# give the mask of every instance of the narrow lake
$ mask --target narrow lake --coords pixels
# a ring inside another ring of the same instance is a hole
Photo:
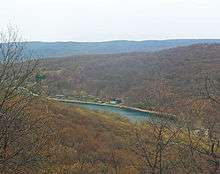
[[[139,121],[145,121],[157,123],[164,122],[170,121],[168,122],[172,122],[175,121],[169,118],[164,117],[160,117],[155,114],[152,113],[135,110],[128,108],[121,108],[113,106],[108,105],[104,105],[83,103],[73,103],[74,105],[91,110],[93,110],[103,112],[109,112],[118,114],[123,117],[125,117],[134,122]]]

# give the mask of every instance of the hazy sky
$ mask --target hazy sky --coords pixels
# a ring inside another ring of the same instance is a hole
[[[169,39],[178,38],[220,38],[220,0],[0,0],[0,28],[2,28],[10,23],[17,26],[22,32],[24,36],[27,40],[56,41],[86,41],[123,40]]]

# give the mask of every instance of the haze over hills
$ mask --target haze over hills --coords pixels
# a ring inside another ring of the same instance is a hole
[[[46,57],[54,57],[65,56],[78,55],[101,54],[112,54],[119,53],[142,52],[146,52],[157,51],[174,47],[181,46],[186,46],[194,44],[201,44],[208,43],[206,44],[220,43],[220,39],[179,39],[175,40],[155,40],[135,41],[119,40],[115,41],[101,42],[27,42],[27,50],[31,50],[32,54],[41,56]]]

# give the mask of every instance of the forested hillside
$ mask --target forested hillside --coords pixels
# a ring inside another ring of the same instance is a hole
[[[215,164],[219,159],[219,148],[214,140],[208,141],[206,135],[204,138],[204,133],[197,134],[198,130],[191,131],[187,132],[185,128],[173,125],[159,124],[157,125],[145,122],[134,124],[123,118],[109,113],[94,112],[77,107],[73,105],[65,105],[61,103],[46,100],[45,98],[36,97],[25,110],[29,115],[29,119],[33,120],[32,131],[28,131],[28,136],[21,135],[21,137],[9,143],[7,148],[11,153],[8,152],[7,156],[1,159],[9,159],[5,161],[0,161],[0,169],[5,174],[13,173],[66,174],[76,173],[77,174],[94,174],[98,173],[125,174],[130,173],[134,174],[151,173],[177,173],[181,174],[192,173],[198,173],[205,174],[219,171],[219,167]],[[13,144],[18,150],[23,149],[14,154]],[[12,133],[8,140],[12,140]],[[24,141],[19,141],[23,138],[27,139]],[[214,143],[214,149],[211,148]]]
[[[220,45],[194,45],[192,46],[175,48],[153,53],[139,53],[119,54],[80,56],[67,57],[67,58],[48,59],[47,62],[43,61],[42,71],[46,74],[46,81],[45,85],[49,92],[49,95],[54,95],[58,94],[71,95],[74,90],[83,90],[93,95],[105,98],[113,97],[122,98],[126,104],[133,105],[137,105],[143,101],[155,98],[154,94],[155,94],[160,90],[166,91],[166,97],[164,96],[167,105],[180,102],[186,99],[193,99],[198,97],[204,92],[204,88],[207,78],[211,78],[219,83],[220,71]],[[149,102],[149,107],[154,104],[151,100],[151,105]]]

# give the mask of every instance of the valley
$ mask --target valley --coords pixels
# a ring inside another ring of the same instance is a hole
[[[23,59],[23,46],[13,41],[8,43],[6,48],[4,43],[0,48],[1,52],[0,76],[0,171],[4,174],[21,174],[25,173],[36,174],[96,174],[100,173],[107,174],[139,174],[148,173],[152,174],[171,173],[186,174],[190,173],[217,174],[219,170],[220,149],[219,145],[220,131],[219,109],[220,85],[220,44],[200,44],[177,47],[151,52],[140,52],[109,54],[75,55],[64,57],[53,57],[41,59]]]
[[[0,174],[220,174],[220,19],[220,0],[63,0],[2,0],[0,4],[0,153]]]
[[[44,85],[47,90],[48,95],[53,96],[57,94],[68,96],[74,96],[74,93],[80,93],[88,99],[87,95],[93,96],[99,100],[107,101],[113,98],[117,98],[122,99],[123,104],[149,110],[165,110],[169,113],[176,114],[175,107],[183,108],[186,102],[191,102],[195,99],[202,99],[205,88],[206,78],[210,77],[218,84],[220,81],[219,77],[220,61],[219,57],[220,51],[219,45],[193,45],[193,46],[174,48],[153,53],[139,53],[119,54],[99,55],[64,57],[52,59],[42,60],[41,70],[47,78]],[[157,106],[161,101],[160,108]]]

